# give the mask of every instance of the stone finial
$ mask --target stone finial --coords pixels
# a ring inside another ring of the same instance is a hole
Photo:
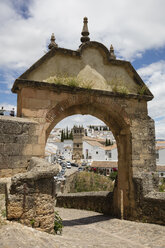
[[[88,18],[86,17],[85,16],[83,21],[84,23],[83,28],[81,34],[82,34],[81,41],[83,43],[91,40],[90,39],[88,36],[89,36],[88,25]]]
[[[55,37],[53,32],[52,34],[51,37],[50,41],[51,40],[50,44],[49,44],[48,48],[51,49],[54,47],[58,47],[58,46],[55,41]]]
[[[116,57],[114,53],[114,49],[111,43],[110,50],[110,59],[116,59]]]

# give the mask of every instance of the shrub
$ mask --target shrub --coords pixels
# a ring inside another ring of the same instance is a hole
[[[113,189],[113,184],[109,177],[108,177],[101,175],[98,174],[94,172],[88,172],[84,171],[82,172],[77,174],[71,186],[71,188],[70,192],[74,193],[78,192],[82,192],[99,191],[112,191]]]
[[[55,235],[56,234],[59,232],[61,235],[62,231],[63,226],[61,217],[59,215],[58,211],[55,211],[55,215],[54,226]]]
[[[140,95],[145,95],[147,90],[147,88],[144,84],[144,86],[139,86],[138,89],[137,93]]]
[[[30,223],[32,227],[34,227],[35,221],[33,218],[31,221],[30,219]]]
[[[165,178],[161,179],[159,187],[159,192],[165,192],[165,179],[163,179]]]
[[[110,176],[110,179],[114,181],[116,178],[118,172],[117,171],[113,171],[112,173],[111,171],[109,178]]]

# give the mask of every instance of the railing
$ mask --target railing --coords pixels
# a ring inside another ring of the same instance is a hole
[[[1,106],[0,112],[0,116],[5,116],[3,115],[7,116],[11,115],[9,116],[15,116],[15,111],[13,107],[12,110],[6,110],[2,107]]]

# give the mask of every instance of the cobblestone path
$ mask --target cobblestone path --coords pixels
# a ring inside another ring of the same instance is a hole
[[[85,248],[89,247],[94,248],[94,247],[115,248],[146,248],[150,247],[155,248],[165,248],[165,226],[156,225],[152,224],[140,223],[129,221],[114,219],[107,217],[95,212],[71,209],[56,208],[63,220],[64,224],[63,232],[62,236],[57,236],[56,240],[60,247],[68,247]]]
[[[64,227],[62,235],[51,235],[22,225],[18,223],[6,221],[3,225],[0,220],[0,248],[104,248],[165,248],[165,226],[151,224],[139,223],[116,219],[112,219],[95,212],[62,208],[56,208],[63,220]]]

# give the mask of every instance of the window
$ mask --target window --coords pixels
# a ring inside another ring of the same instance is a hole
[[[96,154],[98,154],[98,151],[96,151]]]
[[[156,150],[156,159],[159,160],[159,152],[160,151]]]
[[[164,174],[165,173],[161,173],[162,178]]]
[[[79,147],[79,144],[77,144],[77,147]]]
[[[112,156],[111,150],[110,152],[109,150],[108,157],[109,158],[113,157]]]

